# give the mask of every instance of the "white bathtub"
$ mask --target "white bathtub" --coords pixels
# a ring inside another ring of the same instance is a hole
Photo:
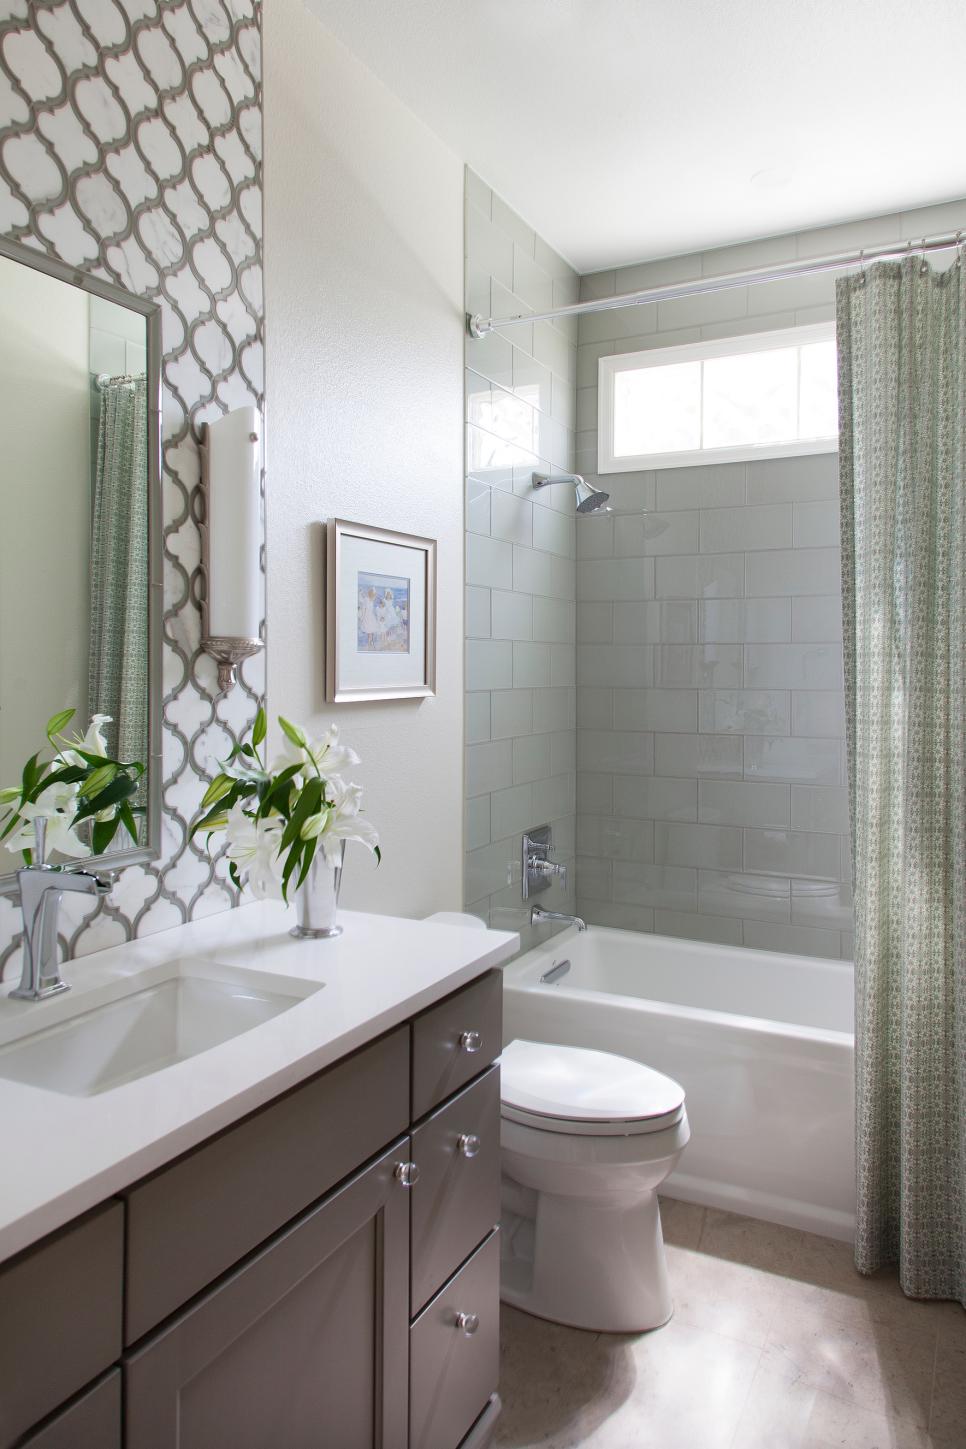
[[[682,1082],[693,1136],[678,1169],[664,1185],[667,1195],[731,1210],[844,1239],[852,1238],[854,1225],[853,970],[851,963],[739,949],[593,926],[581,934],[571,927],[505,968],[505,1039],[522,1038],[597,1048],[634,1058]],[[567,959],[571,968],[554,984],[541,984],[540,975]]]

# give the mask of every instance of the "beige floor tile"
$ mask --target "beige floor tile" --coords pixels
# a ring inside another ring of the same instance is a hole
[[[913,1329],[901,1332],[881,1324],[869,1329],[856,1329],[809,1309],[792,1308],[775,1316],[763,1356],[763,1364],[787,1375],[792,1382],[800,1382],[844,1401],[925,1428],[929,1422],[936,1335]]]
[[[719,1210],[708,1208],[699,1247],[708,1256],[739,1263],[784,1277],[792,1278],[803,1271],[806,1254],[805,1239],[810,1236],[798,1230]]]
[[[765,1344],[773,1320],[781,1302],[783,1280],[761,1270],[684,1248],[669,1246],[667,1250],[668,1267],[676,1318],[695,1326],[761,1347]]]
[[[802,1449],[931,1449],[929,1438],[925,1430],[910,1423],[855,1406],[817,1392]]]
[[[699,1205],[661,1196],[660,1201],[661,1219],[665,1243],[687,1248],[697,1248],[699,1243],[704,1223],[706,1209]]]
[[[963,1449],[966,1444],[966,1312],[959,1308],[958,1314],[954,1311],[940,1329],[937,1346],[932,1406],[929,1426],[933,1449]]]

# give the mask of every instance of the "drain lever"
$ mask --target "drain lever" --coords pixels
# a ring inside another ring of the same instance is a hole
[[[540,979],[541,983],[548,984],[553,984],[562,978],[571,968],[571,963],[569,959],[565,959],[562,961],[553,963],[550,969],[541,975]]]

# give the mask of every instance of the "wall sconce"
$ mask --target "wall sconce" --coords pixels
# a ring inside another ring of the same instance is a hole
[[[219,694],[223,694],[235,684],[237,664],[263,647],[260,633],[262,590],[260,563],[261,535],[260,497],[261,421],[257,410],[250,406],[235,410],[203,427],[201,446],[204,517],[201,527],[202,555],[202,632],[201,647],[217,661]]]

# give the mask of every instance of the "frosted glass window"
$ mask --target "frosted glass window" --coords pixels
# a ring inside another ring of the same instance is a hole
[[[833,451],[837,445],[837,387],[834,324],[820,324],[599,359],[599,472],[680,466]]]
[[[620,372],[615,381],[615,412],[614,449],[617,456],[643,452],[669,452],[694,448],[701,446],[701,363],[682,364]]]

